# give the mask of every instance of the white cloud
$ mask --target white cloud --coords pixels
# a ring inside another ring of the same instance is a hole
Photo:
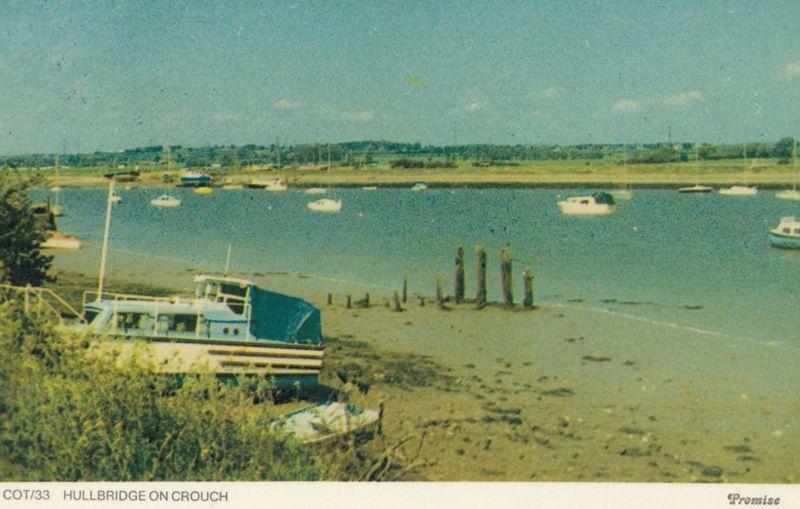
[[[274,103],[274,107],[281,109],[295,109],[303,107],[303,103],[290,101],[286,99],[280,99]]]
[[[789,77],[793,77],[800,76],[800,61],[793,61],[795,62],[790,62],[785,65],[783,70],[784,76]]]
[[[703,94],[698,91],[688,91],[680,93],[674,95],[665,97],[660,101],[663,106],[672,107],[682,107],[703,99]]]
[[[220,123],[229,121],[233,120],[237,118],[235,115],[223,113],[216,113],[212,115],[212,120],[216,123]]]
[[[621,99],[614,104],[613,111],[626,113],[638,111],[640,108],[640,103],[637,101],[626,99]]]
[[[342,118],[351,122],[358,123],[365,123],[369,122],[373,119],[374,115],[374,111],[370,109],[358,112],[342,112]]]
[[[550,87],[545,89],[532,92],[531,97],[538,100],[548,100],[555,99],[559,94],[559,90],[554,87]]]

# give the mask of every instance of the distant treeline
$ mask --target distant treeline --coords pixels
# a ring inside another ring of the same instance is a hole
[[[626,160],[632,163],[657,163],[687,161],[696,157],[702,160],[753,158],[777,158],[784,162],[789,160],[794,139],[786,136],[775,143],[720,144],[666,143],[632,144],[532,145],[506,145],[478,144],[439,146],[381,141],[364,141],[328,144],[262,145],[187,147],[178,145],[140,147],[121,151],[58,155],[61,166],[86,167],[132,165],[165,167],[170,161],[178,167],[200,167],[239,168],[254,165],[267,165],[282,166],[300,164],[332,164],[358,167],[378,162],[402,168],[450,168],[458,161],[465,161],[477,166],[486,166],[494,164],[517,164],[523,161],[594,159]],[[15,156],[0,156],[0,165],[14,167],[41,167],[54,166],[57,154],[30,154]]]

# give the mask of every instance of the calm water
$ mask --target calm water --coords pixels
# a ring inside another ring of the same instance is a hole
[[[234,245],[232,268],[249,272],[291,271],[396,288],[408,273],[412,290],[433,293],[436,275],[442,275],[449,288],[452,283],[452,265],[456,247],[463,244],[467,253],[467,275],[474,274],[474,244],[485,244],[489,257],[490,292],[499,298],[499,250],[509,245],[514,258],[516,293],[521,298],[521,272],[526,266],[535,269],[537,298],[545,302],[608,308],[640,317],[718,332],[722,335],[800,345],[800,253],[770,248],[767,233],[783,215],[800,215],[800,204],[778,200],[769,192],[753,197],[726,197],[718,195],[684,195],[668,190],[638,190],[609,217],[581,218],[561,216],[555,203],[559,197],[586,193],[579,190],[432,190],[417,193],[402,189],[380,189],[374,193],[353,189],[332,189],[327,196],[345,201],[340,214],[321,214],[308,211],[305,204],[318,198],[295,191],[276,193],[255,190],[217,191],[211,196],[199,196],[186,189],[169,191],[185,201],[178,209],[157,209],[148,202],[163,191],[150,189],[119,190],[124,201],[114,207],[111,246],[166,258],[187,260],[207,269],[223,267],[228,241]],[[106,191],[65,189],[60,196],[69,213],[60,220],[60,229],[97,244],[101,243]]]

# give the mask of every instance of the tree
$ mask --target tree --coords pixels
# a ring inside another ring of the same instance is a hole
[[[0,172],[0,281],[18,285],[39,285],[46,280],[52,257],[40,254],[40,246],[47,236],[45,225],[38,221],[27,193],[34,182],[28,179],[3,168]]]
[[[787,159],[791,157],[792,151],[792,147],[795,141],[792,137],[784,137],[775,143],[773,151],[773,156],[778,158]]]

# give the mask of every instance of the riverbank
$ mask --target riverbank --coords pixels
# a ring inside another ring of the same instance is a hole
[[[777,189],[791,186],[797,177],[791,166],[771,160],[744,168],[740,160],[652,164],[622,165],[602,161],[577,160],[573,161],[546,161],[524,162],[518,165],[478,167],[462,164],[452,168],[410,169],[392,168],[388,165],[371,165],[365,168],[312,166],[294,166],[276,170],[251,171],[245,170],[212,171],[217,182],[245,184],[252,179],[280,178],[295,187],[322,187],[326,186],[357,187],[366,186],[409,187],[419,180],[436,187],[589,187],[620,186],[669,188],[700,183],[712,186],[727,186],[746,183],[765,189]],[[70,173],[50,178],[51,184],[65,187],[99,187],[107,185],[103,170],[88,169],[82,170],[73,169]],[[146,187],[165,187],[163,170],[141,174],[136,182],[119,184]],[[172,172],[173,181],[177,181],[180,173]]]
[[[795,373],[800,351],[789,346],[743,341],[673,324],[640,319],[567,302],[527,311],[491,306],[478,312],[472,305],[448,306],[446,311],[413,295],[398,313],[391,302],[393,289],[290,273],[236,273],[272,290],[298,295],[321,307],[324,333],[329,340],[324,383],[341,387],[341,376],[371,385],[367,394],[358,396],[358,403],[373,407],[385,400],[385,434],[391,438],[413,437],[426,464],[414,475],[429,480],[648,481],[679,482],[798,482],[800,471],[796,459],[800,442],[800,392]],[[110,284],[156,285],[179,292],[191,290],[191,275],[205,268],[176,260],[158,259],[112,250],[107,274]],[[78,252],[57,253],[53,267],[64,285],[96,275],[98,248],[91,246]],[[347,293],[358,300],[369,291],[371,307],[345,307]],[[327,293],[333,293],[333,305],[327,305]]]

